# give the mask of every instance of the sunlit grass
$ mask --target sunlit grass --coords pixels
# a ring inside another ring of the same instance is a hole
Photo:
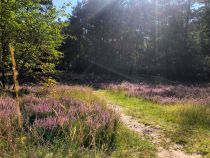
[[[90,104],[96,104],[100,103],[100,105],[105,105],[106,103],[105,101],[98,97],[99,96],[94,95],[94,92],[92,88],[90,87],[85,87],[81,86],[77,85],[79,86],[57,86],[53,88],[50,94],[50,96],[56,97],[57,98],[61,97],[65,97],[65,96],[73,98],[82,102],[86,104],[92,105]]]
[[[195,152],[210,156],[210,108],[209,106],[183,105],[162,105],[146,100],[133,97],[127,97],[123,91],[114,92],[110,90],[102,90],[95,92],[100,96],[107,99],[110,103],[115,104],[122,106],[125,112],[129,115],[133,116],[141,122],[147,124],[155,125],[159,125],[165,132],[166,136],[168,136],[175,142],[183,145],[187,152]]]
[[[119,129],[119,131],[116,138],[116,150],[112,153],[110,157],[115,158],[149,158],[156,157],[156,149],[155,145],[150,142],[144,138],[144,140],[137,134],[129,130],[123,125],[121,125]]]

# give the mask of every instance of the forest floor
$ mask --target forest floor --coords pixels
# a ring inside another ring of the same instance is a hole
[[[108,105],[117,111],[120,115],[121,120],[130,130],[139,135],[141,139],[146,138],[150,140],[150,142],[154,144],[157,150],[155,155],[160,158],[189,158],[210,157],[209,153],[210,149],[210,140],[209,123],[206,127],[202,127],[198,125],[190,125],[188,121],[182,115],[186,115],[190,120],[192,116],[191,108],[186,110],[185,107],[177,105],[170,106],[157,104],[147,100],[141,99],[135,97],[127,96],[124,93],[111,90],[99,90],[95,91],[95,95],[99,96],[108,102]],[[185,111],[185,113],[181,114],[181,111]],[[195,119],[199,119],[197,116]],[[208,119],[208,115],[206,119]]]

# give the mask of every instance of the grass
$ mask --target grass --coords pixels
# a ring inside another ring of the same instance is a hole
[[[56,140],[56,141],[50,144],[46,145],[40,145],[34,144],[31,142],[26,143],[28,144],[20,144],[16,147],[16,151],[5,151],[5,152],[0,154],[1,157],[9,157],[7,158],[16,157],[26,158],[30,157],[49,158],[55,158],[53,157],[63,158],[67,157],[71,158],[78,158],[82,157],[86,158],[95,157],[106,157],[106,153],[102,152],[102,151],[86,149],[84,148],[79,148],[75,147],[71,144],[66,144],[68,143],[64,140]]]
[[[77,86],[58,86],[54,88],[53,89],[49,96],[51,96],[55,98],[64,97],[70,97],[89,105],[94,104],[99,104],[103,106],[107,105],[106,104],[106,101],[102,99],[96,95],[94,95],[94,92],[92,88],[91,87]]]
[[[115,158],[149,158],[156,157],[155,152],[156,154],[156,147],[151,143],[148,140],[142,139],[135,133],[129,130],[125,127],[122,124],[119,129],[118,136],[117,134],[116,141],[116,150],[112,153],[110,157]]]
[[[30,143],[25,144],[25,143],[17,145],[15,153],[14,151],[7,152],[7,154],[0,154],[1,157],[17,157],[26,158],[30,156],[31,157],[48,158],[55,158],[53,157],[62,158],[68,157],[71,158],[108,158],[106,157],[115,158],[140,158],[138,157],[145,158],[155,158],[155,154],[156,150],[154,146],[150,142],[146,140],[142,140],[137,134],[130,131],[125,127],[121,125],[120,124],[118,132],[116,136],[116,145],[114,149],[114,150],[109,153],[104,153],[103,151],[97,150],[93,150],[82,148],[79,149],[75,147],[71,144],[67,144],[65,140],[57,140],[51,144],[37,146],[36,144]]]
[[[141,122],[146,124],[155,125],[159,125],[165,132],[166,136],[170,137],[174,142],[184,145],[184,148],[187,152],[192,153],[194,152],[199,153],[207,157],[210,157],[210,106],[183,105],[162,105],[143,99],[133,97],[129,97],[122,91],[115,92],[111,90],[100,90],[95,93],[99,96],[109,101],[110,103],[115,104],[122,106],[127,114],[133,116]]]

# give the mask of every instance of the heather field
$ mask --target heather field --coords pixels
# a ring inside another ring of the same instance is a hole
[[[19,129],[17,125],[16,104],[15,100],[10,95],[2,95],[0,99],[0,157],[82,157],[155,157],[155,146],[147,140],[140,139],[136,134],[128,130],[119,120],[119,116],[111,109],[107,107],[105,100],[101,99],[93,93],[93,89],[88,87],[76,86],[66,86],[62,85],[58,86],[48,86],[35,87],[23,86],[20,90],[21,98],[20,98],[23,128]]]
[[[124,91],[127,96],[130,96],[139,98],[143,98],[147,100],[149,100],[156,103],[168,105],[179,104],[184,104],[188,103],[190,104],[205,105],[209,105],[210,103],[210,85],[200,86],[199,85],[195,86],[194,85],[188,86],[180,84],[153,84],[143,83],[137,84],[126,82],[121,82],[123,83],[115,84],[102,84],[102,87],[106,89],[110,89],[116,91]]]
[[[205,157],[210,157],[210,124],[209,87],[176,85],[132,84],[134,83],[124,82],[120,84],[103,84],[99,89],[95,89],[90,86],[68,85],[58,84],[51,79],[47,82],[40,86],[21,86],[19,92],[23,127],[20,129],[17,125],[17,112],[15,99],[8,93],[2,93],[0,100],[0,157],[69,157],[78,158],[93,157],[104,158],[111,157],[115,158],[119,157],[142,158],[157,157],[161,158],[178,157],[194,158]]]

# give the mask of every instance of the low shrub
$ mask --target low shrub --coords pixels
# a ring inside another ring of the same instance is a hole
[[[22,98],[21,99],[21,109],[23,116],[24,127],[22,132],[18,131],[12,127],[16,127],[15,104],[14,100],[10,98],[4,98],[0,99],[0,140],[4,140],[6,132],[11,131],[10,133],[17,133],[12,137],[14,144],[16,140],[24,138],[27,142],[25,143],[33,143],[39,146],[44,145],[52,144],[58,140],[62,140],[62,141],[70,146],[73,146],[79,148],[87,148],[93,150],[102,150],[106,152],[110,151],[114,146],[115,142],[115,135],[117,131],[118,120],[118,116],[111,110],[99,102],[89,103],[87,104],[84,102],[74,99],[70,96],[65,96],[59,95],[59,97],[40,97],[34,93],[30,93]],[[7,143],[7,138],[3,141]]]

